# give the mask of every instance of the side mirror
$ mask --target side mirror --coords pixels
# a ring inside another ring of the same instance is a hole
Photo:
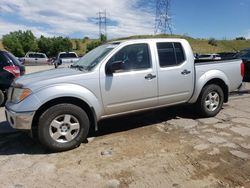
[[[106,69],[106,73],[107,75],[111,75],[118,70],[122,69],[122,67],[123,61],[115,61],[111,63],[108,63]]]

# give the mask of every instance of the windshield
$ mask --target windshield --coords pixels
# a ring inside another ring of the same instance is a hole
[[[105,56],[117,46],[115,45],[105,44],[107,45],[103,45],[96,48],[91,51],[84,56],[78,61],[74,64],[73,63],[72,67],[81,67],[87,70],[91,70],[97,65],[98,65]]]

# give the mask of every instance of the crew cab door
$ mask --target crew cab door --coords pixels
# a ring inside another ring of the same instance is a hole
[[[189,57],[194,55],[185,53],[184,48],[181,43],[177,42],[157,42],[156,45],[158,56],[158,63],[159,69],[158,67],[159,101],[159,105],[163,105],[183,103],[188,101],[192,95],[194,87],[194,60]],[[191,48],[190,51],[191,53]]]
[[[158,92],[156,70],[155,63],[153,63],[150,53],[150,46],[146,43],[141,43],[135,44],[128,45],[122,48],[116,53],[103,65],[100,77],[101,92],[102,96],[103,104],[105,111],[106,115],[122,113],[130,111],[143,109],[152,107],[157,105]],[[120,67],[115,71],[111,74],[107,72],[107,68],[113,64],[119,62],[120,62]]]

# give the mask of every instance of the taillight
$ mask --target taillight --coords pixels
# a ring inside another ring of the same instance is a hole
[[[12,74],[17,78],[18,77],[20,77],[20,70],[18,66],[6,66],[2,68],[4,69],[4,70]]]
[[[243,78],[245,75],[245,65],[242,61],[241,66],[241,74]]]

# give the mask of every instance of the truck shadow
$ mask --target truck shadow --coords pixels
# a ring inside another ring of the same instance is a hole
[[[169,120],[174,119],[177,117],[192,119],[197,119],[198,117],[192,107],[188,106],[174,106],[176,107],[171,107],[160,109],[145,112],[141,112],[136,114],[125,115],[120,117],[113,118],[101,121],[99,124],[97,132],[92,132],[91,131],[90,136],[97,137],[101,136],[118,132],[128,131],[129,130],[138,128],[148,126],[159,123],[165,122]]]
[[[173,107],[165,108],[158,110],[143,112],[136,114],[130,115],[104,120],[99,123],[99,129],[97,132],[91,131],[88,137],[99,137],[119,132],[127,131],[167,121],[173,119],[177,117],[195,119],[198,117],[191,107],[185,106],[179,106]],[[32,155],[43,154],[50,154],[50,152],[45,148],[37,141],[29,137],[28,134],[21,132],[11,132],[7,133],[0,133],[0,156],[3,155],[28,154]],[[8,122],[0,122],[0,126],[7,123]]]

